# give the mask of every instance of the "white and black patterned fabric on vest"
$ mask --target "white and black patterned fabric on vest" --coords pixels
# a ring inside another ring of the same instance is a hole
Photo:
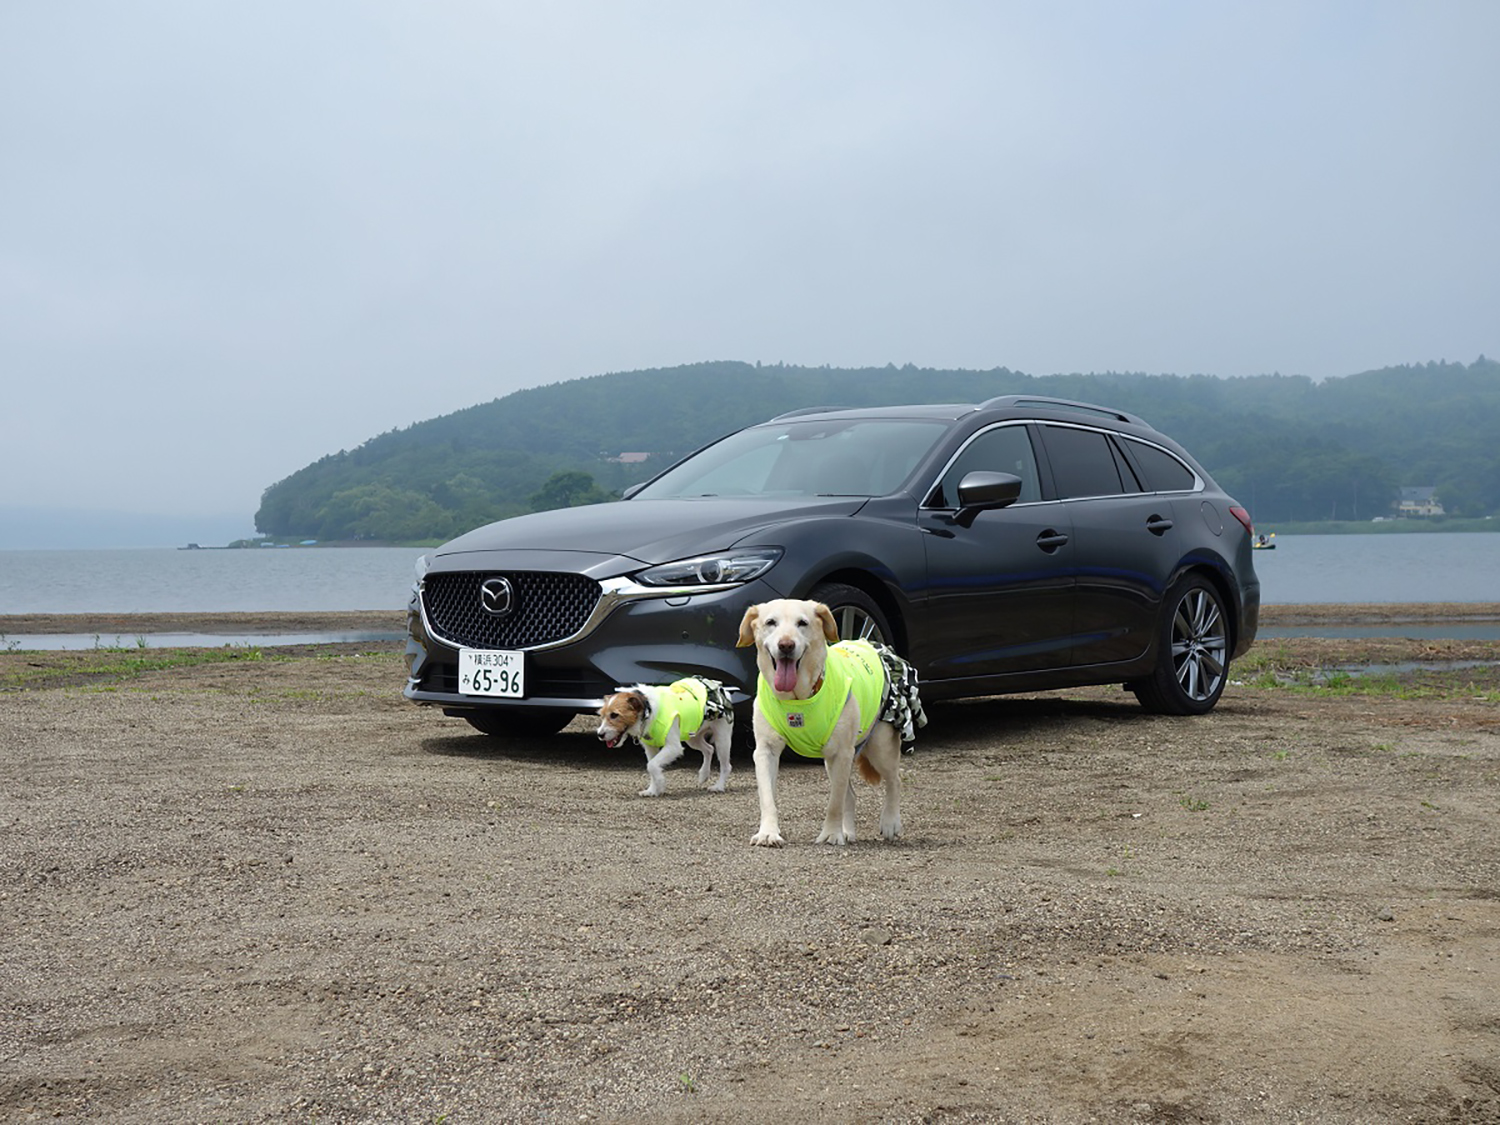
[[[721,682],[704,677],[695,677],[705,688],[704,724],[719,718],[728,717],[733,721],[733,708],[726,690]]]
[[[885,698],[879,719],[892,724],[900,735],[904,753],[912,753],[916,729],[925,726],[928,720],[922,707],[918,689],[918,675],[915,669],[885,645],[873,644],[884,666],[886,678]]]

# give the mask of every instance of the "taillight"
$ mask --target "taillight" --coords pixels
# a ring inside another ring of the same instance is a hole
[[[1234,517],[1243,525],[1248,534],[1253,535],[1253,527],[1251,517],[1247,510],[1239,506],[1231,506],[1229,510]]]

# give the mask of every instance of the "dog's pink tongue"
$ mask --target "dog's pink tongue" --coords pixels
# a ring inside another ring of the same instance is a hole
[[[774,670],[773,685],[774,689],[779,692],[791,692],[795,688],[797,676],[797,666],[795,662],[789,659],[783,658],[776,661]]]

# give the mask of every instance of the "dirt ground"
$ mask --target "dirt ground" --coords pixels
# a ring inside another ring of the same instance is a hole
[[[812,845],[827,792],[819,765],[788,759],[782,771],[783,850],[750,848],[757,818],[753,769],[743,752],[724,795],[696,789],[693,753],[672,769],[665,797],[643,800],[640,753],[603,750],[582,720],[555,737],[501,742],[402,701],[399,644],[24,653],[0,647],[0,1117],[7,1121],[298,1122],[1500,1122],[1500,642],[1402,641],[1401,623],[1435,616],[1432,607],[1344,607],[1335,614],[1391,623],[1388,640],[1265,640],[1239,668],[1217,711],[1199,720],[1151,718],[1119,689],[1078,690],[937,706],[905,771],[904,838],[875,838],[876,796],[861,792],[859,841],[845,849]],[[123,634],[205,629],[178,619],[0,620],[0,636],[40,632]],[[264,629],[303,632],[307,622],[261,617]],[[371,628],[340,614],[313,629]]]

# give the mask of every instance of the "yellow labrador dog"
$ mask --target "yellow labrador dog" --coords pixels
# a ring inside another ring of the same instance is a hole
[[[789,746],[800,755],[823,758],[830,788],[824,825],[815,842],[842,845],[855,841],[852,769],[856,761],[870,784],[884,783],[880,835],[889,840],[901,835],[899,764],[903,741],[913,741],[915,726],[925,725],[913,670],[889,649],[862,641],[839,642],[836,624],[829,608],[820,602],[783,599],[750,606],[742,619],[737,646],[755,646],[759,675],[753,718],[755,768],[761,820],[751,844],[772,847],[784,845],[775,798],[781,752]]]

